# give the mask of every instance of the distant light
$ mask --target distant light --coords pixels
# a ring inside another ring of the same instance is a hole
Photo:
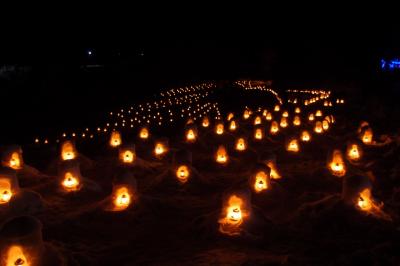
[[[90,57],[92,55],[92,51],[90,50],[87,52]]]

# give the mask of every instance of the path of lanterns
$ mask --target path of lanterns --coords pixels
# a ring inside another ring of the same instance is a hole
[[[111,112],[109,123],[97,129],[100,140],[106,138],[108,147],[100,147],[94,161],[81,154],[76,136],[95,135],[88,129],[83,132],[64,133],[57,141],[61,141],[59,158],[43,174],[24,164],[21,148],[12,146],[4,150],[2,157],[3,168],[17,171],[1,171],[0,176],[0,216],[4,222],[7,215],[34,215],[41,219],[50,234],[65,251],[68,261],[75,260],[88,263],[120,263],[125,259],[145,264],[150,260],[147,256],[156,256],[173,261],[180,261],[174,257],[179,251],[169,249],[166,243],[158,243],[154,238],[160,237],[160,241],[172,241],[174,233],[190,242],[194,240],[185,233],[193,229],[194,239],[199,234],[214,237],[239,238],[246,242],[266,241],[269,237],[280,243],[272,224],[283,223],[300,205],[293,202],[281,202],[289,199],[288,190],[302,198],[295,185],[304,182],[312,187],[313,178],[318,178],[322,185],[316,188],[328,190],[328,195],[340,195],[337,200],[350,207],[355,214],[389,222],[394,220],[380,201],[374,197],[372,182],[362,174],[367,163],[364,158],[374,154],[373,150],[386,145],[375,140],[372,129],[367,122],[363,122],[355,133],[347,138],[344,150],[342,140],[330,142],[344,130],[335,112],[343,107],[344,99],[332,99],[332,92],[324,90],[286,90],[288,97],[285,102],[276,91],[256,82],[238,81],[236,85],[246,90],[260,90],[272,95],[276,103],[271,106],[252,108],[247,106],[240,112],[219,113],[218,103],[209,102],[208,98],[215,88],[215,84],[210,83],[162,92],[159,100]],[[31,259],[28,254],[29,244],[11,241],[0,247],[5,251],[2,256],[13,265],[22,261],[28,263]],[[13,201],[19,201],[28,188],[41,195],[47,203],[39,210],[29,208],[29,202],[22,212]],[[183,129],[177,130],[171,138],[154,134],[152,128],[167,121],[172,122],[178,118],[186,121]],[[93,261],[73,257],[80,252],[95,253]],[[126,127],[137,129],[137,137],[127,136],[121,132]],[[133,254],[140,257],[139,252],[146,253],[146,259],[130,257],[132,246],[138,249]],[[51,144],[47,140],[35,142],[40,150]],[[319,202],[316,192],[313,197],[319,204],[332,203],[333,197]],[[189,223],[178,229],[172,226],[180,220]],[[109,253],[95,252],[101,242]],[[205,240],[197,240],[203,248],[211,245]],[[66,233],[75,236],[62,245]],[[170,256],[156,253],[157,249],[170,252]],[[176,240],[183,249],[188,250],[186,243]],[[95,232],[91,234],[89,228],[83,229],[90,224]],[[136,235],[128,233],[136,226]],[[151,246],[152,251],[143,249],[147,244]],[[281,252],[277,260],[285,260]],[[196,262],[201,263],[201,258],[195,257]],[[271,259],[261,256],[260,261]],[[109,223],[119,223],[118,228]],[[111,258],[116,253],[125,254]],[[120,243],[113,247],[112,241]],[[278,215],[282,208],[287,210]]]

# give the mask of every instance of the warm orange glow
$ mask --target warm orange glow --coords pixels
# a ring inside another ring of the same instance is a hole
[[[61,153],[62,160],[71,160],[75,158],[76,157],[76,153],[75,148],[72,142],[71,141],[67,141],[62,144]]]
[[[310,113],[312,114],[309,114],[308,119],[310,121],[314,121],[315,117],[314,118],[314,114]]]
[[[358,145],[353,143],[354,144],[349,145],[346,153],[349,160],[356,161],[360,159],[361,157],[361,153],[360,149]]]
[[[226,164],[228,161],[228,155],[226,150],[224,146],[220,145],[222,146],[219,146],[217,151],[216,154],[216,162],[220,163],[221,164]]]
[[[260,128],[256,128],[254,133],[254,137],[256,140],[260,140],[263,139],[263,130]]]
[[[300,116],[296,115],[294,118],[293,123],[293,125],[298,126],[302,125],[301,124],[301,121]]]
[[[256,174],[253,187],[256,193],[262,192],[263,191],[267,189],[268,189],[267,177],[268,177],[267,173],[264,172],[264,171],[260,171]]]
[[[209,120],[208,117],[204,117],[202,122],[202,126],[204,127],[208,127],[210,123],[209,124]]]
[[[265,111],[264,109],[262,115],[265,117],[268,113],[268,112],[265,108]]]
[[[328,167],[332,174],[336,176],[341,177],[345,175],[346,173],[346,168],[342,154],[340,150],[334,150],[332,154],[332,156],[331,160],[328,164]]]
[[[288,144],[287,147],[287,151],[293,152],[297,152],[299,151],[299,147],[298,140],[296,139],[291,139]]]
[[[288,111],[284,111],[282,114],[282,116],[287,118],[289,115]]]
[[[281,175],[280,175],[276,165],[273,161],[269,161],[266,163],[269,168],[271,169],[270,174],[270,178],[275,179],[280,179],[281,177]]]
[[[233,113],[229,113],[227,119],[229,122],[234,116],[234,114]]]
[[[155,144],[154,153],[158,156],[162,155],[166,152],[166,148],[164,144],[160,142],[158,142]]]
[[[360,193],[358,201],[358,206],[361,210],[366,211],[370,211],[373,207],[373,203],[371,197],[371,192],[369,188],[365,189]]]
[[[62,186],[63,186],[65,190],[70,191],[75,191],[79,189],[80,182],[78,178],[74,176],[73,175],[72,173],[68,172],[66,172],[64,176],[64,178],[62,182]]]
[[[139,133],[139,137],[142,139],[148,139],[149,137],[149,130],[145,127],[141,128],[141,129]]]
[[[325,116],[324,120],[328,121],[328,123],[331,123],[331,117],[329,116]]]
[[[295,113],[299,114],[300,112],[301,114],[301,109],[298,107],[295,108]]]
[[[21,161],[20,154],[17,152],[13,152],[11,155],[9,162],[9,167],[15,170],[17,170],[21,169]]]
[[[235,150],[242,151],[246,150],[247,146],[246,142],[244,138],[239,138],[240,139],[237,139],[235,147],[237,149]]]
[[[361,137],[362,142],[367,145],[372,144],[373,138],[373,132],[371,128],[366,128]]]
[[[23,248],[19,246],[11,246],[8,250],[7,255],[6,262],[5,266],[27,266],[31,265],[30,262],[29,262],[26,254],[24,254]]]
[[[216,126],[215,131],[216,134],[221,135],[224,133],[224,125],[222,123],[218,123]]]
[[[365,188],[364,190],[359,193],[359,196],[357,200],[356,205],[360,210],[372,215],[378,218],[383,219],[388,221],[392,221],[392,220],[391,216],[384,212],[382,208],[383,208],[383,203],[378,203],[373,199],[370,188]]]
[[[315,116],[318,117],[322,117],[322,115],[323,115],[321,110],[317,110]]]
[[[233,236],[236,235],[240,235],[241,230],[240,226],[243,222],[249,215],[245,208],[243,200],[239,197],[233,194],[229,199],[227,205],[223,208],[222,218],[219,219],[219,230],[221,233]]]
[[[327,120],[323,120],[322,122],[322,126],[323,130],[327,131],[329,128],[329,122]]]
[[[279,105],[275,105],[274,110],[276,112],[280,111],[280,106]]]
[[[273,114],[269,112],[268,114],[267,112],[266,119],[267,121],[271,121],[273,117],[272,115]]]
[[[280,127],[285,128],[288,126],[287,118],[286,117],[282,117],[280,123]]]
[[[133,163],[136,157],[135,151],[127,149],[126,150],[122,150],[120,153],[120,158],[121,162],[128,164],[129,164]]]
[[[309,132],[305,130],[303,132],[302,130],[301,136],[301,140],[304,142],[309,142],[311,140],[311,136]]]
[[[186,165],[181,165],[177,168],[176,175],[177,178],[182,184],[187,182],[189,178],[190,174],[190,170],[189,169]]]
[[[314,130],[315,133],[319,134],[323,133],[323,129],[321,121],[316,121],[315,125]]]
[[[9,202],[10,201],[12,196],[13,196],[11,189],[11,185],[9,181],[5,179],[0,179],[0,204],[4,204]]]
[[[115,131],[114,130],[111,134],[110,142],[109,143],[111,147],[116,147],[120,146],[122,142],[121,135],[119,132]]]
[[[229,129],[232,131],[236,130],[237,126],[235,120],[232,120],[230,123]]]
[[[271,134],[273,135],[277,134],[279,130],[279,126],[277,122],[275,121],[274,120],[271,124],[270,131]]]
[[[262,120],[260,116],[256,116],[258,117],[255,117],[254,121],[254,125],[258,125],[262,123]]]
[[[192,129],[188,129],[186,133],[186,140],[189,142],[194,142],[196,140],[197,136],[196,132]]]
[[[249,118],[250,116],[250,111],[246,109],[243,114],[243,117],[245,120]]]
[[[124,186],[122,186],[115,190],[113,197],[114,197],[113,204],[114,202],[114,210],[116,211],[120,211],[124,210],[129,207],[130,203],[131,205],[132,198],[131,194],[128,188]]]

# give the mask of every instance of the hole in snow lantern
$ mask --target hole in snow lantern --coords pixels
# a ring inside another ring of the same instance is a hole
[[[343,179],[342,195],[342,199],[348,204],[355,207],[355,208],[379,218],[391,221],[391,217],[382,210],[383,203],[377,203],[374,199],[372,195],[372,185],[367,176],[348,176]]]
[[[321,123],[321,121],[317,121],[315,122],[314,131],[315,133],[319,134],[323,133],[322,121]]]
[[[262,122],[262,120],[260,116],[256,116],[254,120],[254,125],[260,125]]]
[[[5,179],[0,178],[0,204],[4,204],[9,202],[10,201],[13,194],[11,189],[11,185],[9,181]]]
[[[284,111],[282,114],[282,117],[286,117],[286,119],[289,115],[288,111]]]
[[[2,155],[2,165],[13,169],[16,170],[22,169],[23,165],[23,162],[22,151],[21,147],[16,145],[12,145],[5,148]]]
[[[247,109],[245,109],[243,114],[243,118],[246,120],[250,117],[251,113],[251,111]]]
[[[308,120],[310,121],[314,121],[315,118],[313,113],[311,113],[310,115],[309,113]]]
[[[179,165],[176,171],[176,176],[179,182],[183,184],[187,182],[189,178],[190,174],[190,170],[188,166],[186,165]]]
[[[237,128],[237,124],[235,120],[232,120],[230,123],[229,127],[230,131],[235,131]]]
[[[148,139],[150,134],[149,131],[147,127],[142,127],[139,132],[139,138],[144,140]]]
[[[6,265],[7,266],[27,266],[31,265],[26,256],[22,247],[20,246],[15,245],[10,247],[7,252]]]
[[[327,120],[323,120],[322,122],[322,126],[323,130],[327,131],[329,128],[329,122]]]
[[[275,135],[277,134],[279,130],[279,126],[277,122],[276,121],[272,121],[270,128],[270,133],[271,135]]]
[[[274,110],[275,112],[279,112],[280,110],[280,106],[279,105],[275,105]]]
[[[322,117],[322,115],[323,115],[321,110],[317,110],[315,114],[316,117]]]
[[[346,155],[348,159],[348,160],[353,161],[357,161],[361,159],[362,155],[362,150],[361,146],[354,142],[349,142],[347,146]]]
[[[81,189],[82,185],[82,177],[80,171],[79,163],[75,161],[66,161],[62,166],[60,170],[60,179],[61,179],[60,183],[63,190],[67,192],[78,191]]]
[[[257,164],[254,170],[253,169],[253,174],[250,179],[250,185],[255,192],[258,193],[262,192],[270,188],[271,184],[270,183],[270,175],[271,169],[264,164]]]
[[[296,126],[300,126],[301,124],[301,120],[300,116],[296,115],[294,116],[293,125]]]
[[[202,121],[202,126],[206,128],[209,127],[210,121],[209,123],[209,118],[208,117],[204,117]]]
[[[220,145],[217,150],[215,156],[216,162],[220,164],[227,164],[228,162],[228,154],[226,148],[222,145]]]
[[[233,113],[229,113],[227,117],[227,121],[231,121],[229,120],[233,119],[234,115]]]
[[[372,128],[368,127],[367,127],[363,129],[360,135],[360,138],[363,143],[367,145],[369,145],[373,143],[373,132]]]
[[[112,206],[111,211],[122,211],[126,209],[131,206],[134,201],[137,194],[137,185],[136,180],[131,172],[125,171],[120,175],[115,178],[113,186],[112,197],[111,196],[112,202]]]
[[[232,194],[228,198],[223,204],[223,207],[219,221],[219,231],[224,234],[234,236],[240,235],[242,230],[241,226],[245,220],[249,217],[250,213],[249,206],[250,206],[247,200],[241,195]]]
[[[289,139],[288,143],[287,141],[286,149],[287,151],[295,153],[299,152],[299,144],[297,139],[295,138],[291,138],[293,139]]]
[[[288,125],[287,118],[286,117],[282,117],[280,121],[280,127],[282,128],[286,128]]]
[[[298,114],[302,113],[301,112],[301,109],[298,107],[295,108],[295,113]]]
[[[264,132],[263,128],[259,127],[256,127],[254,133],[254,139],[257,140],[262,140],[264,136]]]
[[[346,173],[346,167],[344,161],[343,156],[341,151],[336,149],[330,155],[328,159],[328,168],[332,175],[340,177],[344,176]]]
[[[36,218],[29,216],[19,216],[21,217],[14,218],[5,223],[0,232],[0,253],[1,265],[10,266],[26,266],[43,265],[44,260],[46,260],[45,251],[45,247],[42,238],[42,225]]]
[[[243,138],[238,138],[235,145],[235,149],[238,151],[245,151],[247,148],[247,144],[245,139]]]
[[[135,161],[136,157],[135,146],[134,144],[127,144],[129,145],[125,145],[119,149],[119,158],[120,162],[127,165],[131,164]]]
[[[114,188],[113,196],[114,198],[113,202],[114,204],[114,210],[116,211],[120,211],[124,210],[130,206],[132,200],[132,196],[130,191],[129,188],[123,185],[119,185]]]
[[[5,168],[0,170],[0,205],[8,203],[17,192],[18,192],[19,188],[18,179],[16,175],[15,171]]]
[[[154,153],[156,157],[161,157],[165,154],[167,153],[168,149],[168,140],[166,139],[161,139],[155,142],[154,150]]]
[[[120,146],[122,142],[121,134],[117,131],[113,131],[111,134],[110,140],[109,142],[110,146],[115,148],[116,147]]]
[[[266,120],[269,121],[271,121],[273,118],[272,113],[268,112],[266,116]]]
[[[301,134],[301,140],[304,142],[309,142],[311,139],[311,135],[307,130],[303,130]]]
[[[192,143],[196,141],[198,133],[197,132],[197,128],[195,126],[191,126],[187,128],[185,132],[186,141],[190,143]]]
[[[265,109],[264,108],[262,115],[262,116],[266,117],[268,113],[269,112]]]
[[[175,152],[173,156],[173,170],[175,175],[177,179],[181,184],[185,184],[189,179],[191,175],[192,155],[191,151],[185,150],[180,150],[176,152]]]
[[[270,174],[270,178],[273,179],[280,179],[282,177],[281,174],[280,174],[276,163],[275,160],[271,159],[266,159],[268,160],[264,160],[265,164],[271,169]]]
[[[218,135],[222,135],[224,132],[224,124],[222,122],[218,122],[215,127],[215,133]]]
[[[75,146],[72,141],[68,140],[64,142],[63,142],[61,146],[61,159],[65,161],[66,160],[71,160],[76,158],[77,154],[75,147]]]

